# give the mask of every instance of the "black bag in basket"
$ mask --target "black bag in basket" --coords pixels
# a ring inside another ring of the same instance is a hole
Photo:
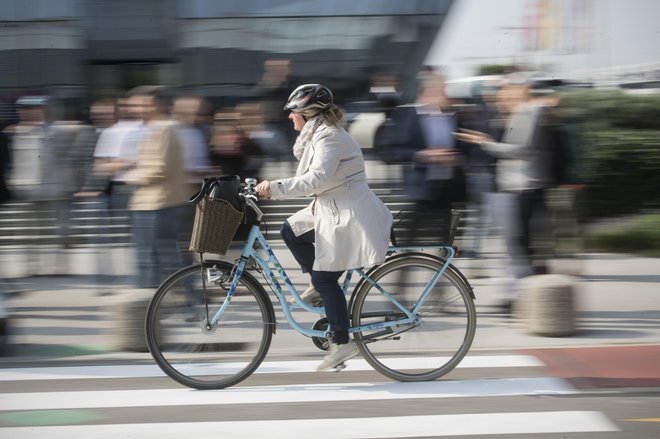
[[[189,250],[201,253],[211,253],[225,255],[244,216],[243,204],[239,194],[241,188],[240,177],[235,175],[212,178],[204,178],[201,190],[191,197],[189,202],[196,205],[196,212]]]
[[[239,195],[241,188],[241,183],[239,175],[232,175],[230,176],[226,176],[207,178],[203,178],[202,188],[189,199],[189,203],[196,204],[202,200],[206,196],[216,199],[222,199],[228,202],[237,210],[242,210],[242,200]]]

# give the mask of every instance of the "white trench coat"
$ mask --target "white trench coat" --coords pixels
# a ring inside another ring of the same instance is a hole
[[[310,205],[294,214],[287,220],[297,237],[310,230],[315,229],[315,261],[312,269],[319,271],[343,271],[349,269],[374,266],[383,262],[387,253],[392,222],[391,212],[367,185],[364,163],[359,144],[342,128],[330,127],[322,124],[313,135],[310,144],[304,151],[294,177],[271,181],[271,198],[278,199],[314,195],[315,199]]]

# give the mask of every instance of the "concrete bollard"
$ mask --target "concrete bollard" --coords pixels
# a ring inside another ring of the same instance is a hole
[[[522,279],[520,283],[520,294],[516,306],[516,314],[522,323],[524,330],[530,333],[543,336],[570,336],[576,332],[575,291],[576,282],[574,277],[555,274],[532,276]]]
[[[122,293],[113,300],[109,310],[112,321],[110,326],[110,330],[114,347],[120,351],[143,352],[148,352],[145,333],[145,321],[146,311],[155,290],[149,289],[133,289]]]

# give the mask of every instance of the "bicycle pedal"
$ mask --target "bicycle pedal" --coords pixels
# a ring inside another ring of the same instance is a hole
[[[339,372],[345,369],[346,367],[346,366],[345,362],[342,362],[334,367],[334,371],[337,372]]]

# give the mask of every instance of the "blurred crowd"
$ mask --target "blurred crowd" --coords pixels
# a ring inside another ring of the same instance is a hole
[[[206,98],[192,94],[175,94],[161,86],[137,86],[118,99],[100,99],[90,103],[88,121],[64,120],[52,121],[48,115],[51,104],[47,96],[25,96],[17,100],[18,123],[5,127],[0,136],[0,200],[24,203],[37,234],[57,236],[58,264],[66,266],[70,218],[73,202],[95,200],[109,220],[120,222],[130,212],[132,242],[136,252],[135,287],[155,288],[167,274],[189,262],[190,253],[186,251],[195,212],[186,203],[205,176],[234,174],[259,179],[265,162],[292,160],[291,148],[296,138],[282,106],[294,85],[289,82],[289,62],[271,59],[254,91],[255,98],[234,106],[214,109]],[[567,135],[557,91],[558,82],[519,72],[478,83],[479,91],[461,99],[448,97],[446,78],[430,67],[419,70],[415,96],[402,92],[398,76],[389,74],[375,75],[369,91],[376,111],[385,115],[373,134],[373,151],[377,159],[401,169],[400,184],[417,212],[442,211],[458,207],[469,213],[470,231],[461,254],[476,261],[485,259],[484,239],[497,228],[506,240],[511,281],[547,271],[546,260],[558,247],[551,243],[560,228],[567,237],[576,235],[572,204],[579,188],[579,138]],[[37,262],[37,246],[23,245],[30,274],[49,274]],[[113,242],[110,232],[93,234],[100,248]],[[108,272],[108,260],[99,257],[99,272]],[[56,218],[55,232],[43,223],[50,217]],[[511,287],[504,307],[512,300],[516,289]],[[561,203],[551,194],[562,188]]]
[[[130,215],[131,241],[136,251],[135,284],[137,288],[156,288],[163,278],[183,265],[190,256],[186,250],[194,217],[194,208],[189,206],[188,199],[200,186],[204,176],[233,175],[258,178],[263,165],[269,160],[290,161],[289,127],[284,125],[287,115],[270,107],[287,91],[284,85],[265,75],[265,81],[257,85],[259,97],[232,107],[213,109],[206,98],[191,94],[174,94],[172,90],[161,86],[138,86],[117,99],[101,99],[93,101],[88,110],[88,120],[52,120],[52,103],[47,96],[24,96],[16,101],[17,123],[4,127],[0,135],[2,151],[0,200],[19,205],[27,222],[21,226],[9,228],[16,239],[12,241],[25,252],[26,275],[67,274],[69,249],[72,238],[69,228],[74,204],[84,201],[91,201],[109,221],[109,226],[121,224]],[[41,245],[31,245],[35,236],[43,239],[40,243],[55,241],[56,256],[45,264],[39,254]],[[112,229],[95,231],[93,244],[101,247],[113,243]],[[109,259],[99,257],[98,273],[112,272]]]
[[[584,146],[574,130],[570,131],[562,115],[559,91],[564,84],[556,79],[547,79],[530,72],[514,72],[474,83],[475,92],[462,99],[450,98],[444,77],[431,68],[423,68],[418,75],[418,94],[412,102],[403,102],[394,76],[378,77],[372,89],[385,110],[385,120],[375,133],[374,148],[385,163],[399,163],[402,168],[401,180],[409,200],[413,202],[419,218],[425,221],[436,211],[459,208],[468,214],[470,226],[461,248],[461,255],[471,261],[468,277],[483,275],[486,264],[485,238],[494,233],[500,233],[506,245],[508,282],[502,290],[501,308],[508,313],[518,294],[518,281],[527,276],[549,273],[548,260],[557,256],[569,256],[577,250],[577,225],[574,204],[581,188],[580,164]]]

